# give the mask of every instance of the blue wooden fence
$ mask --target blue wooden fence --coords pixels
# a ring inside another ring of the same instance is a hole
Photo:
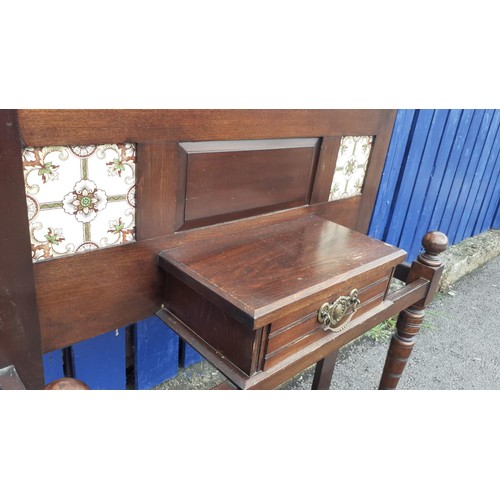
[[[448,234],[451,245],[493,227],[500,227],[499,203],[500,193],[500,128],[500,110],[399,110],[397,115],[380,187],[369,230],[369,235],[406,249],[410,260],[416,257],[420,249],[422,236],[429,230],[439,230]]]
[[[500,228],[500,110],[399,110],[396,119],[369,231],[372,236],[405,249],[412,261],[420,250],[422,237],[428,230],[439,230],[446,233],[453,244],[491,228]],[[122,389],[127,388],[148,389],[177,374],[179,367],[186,367],[201,360],[201,356],[154,316],[135,324],[74,345],[69,348],[73,374],[94,389]],[[63,376],[65,372],[62,350],[44,354],[44,367],[46,383]],[[126,353],[126,335],[131,336],[128,343],[133,349],[133,353]],[[127,367],[133,374],[127,383]]]

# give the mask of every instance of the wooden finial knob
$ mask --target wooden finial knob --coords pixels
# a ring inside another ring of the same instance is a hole
[[[72,378],[62,378],[52,382],[45,386],[45,390],[90,390],[89,386],[83,382],[79,380]]]
[[[448,248],[448,238],[444,233],[437,231],[428,232],[423,238],[422,242],[425,252],[419,255],[419,261],[431,267],[438,267],[441,263],[441,259],[437,256]]]

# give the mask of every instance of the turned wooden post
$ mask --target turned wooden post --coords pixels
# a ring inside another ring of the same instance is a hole
[[[44,390],[90,390],[89,386],[83,382],[77,379],[71,378],[62,378],[52,382],[45,386]]]
[[[432,299],[438,287],[443,268],[439,254],[447,248],[448,242],[447,236],[440,232],[434,231],[426,234],[422,240],[424,250],[412,264],[406,283],[410,283],[419,278],[429,279],[430,284],[425,298],[400,313],[396,325],[396,331],[392,336],[380,384],[378,389],[395,389],[403,372],[413,348],[416,336],[420,330],[424,315],[425,308]]]

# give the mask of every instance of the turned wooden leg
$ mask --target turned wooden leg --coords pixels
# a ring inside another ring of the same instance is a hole
[[[380,384],[379,389],[395,389],[403,372],[415,343],[415,337],[419,331],[424,317],[424,311],[416,308],[408,308],[400,313],[398,319],[396,326],[397,332],[392,336]]]
[[[319,361],[316,365],[315,372],[313,380],[311,390],[329,390],[330,387],[334,369],[338,354],[338,350],[331,353],[326,357]]]
[[[443,267],[439,254],[447,248],[448,240],[445,234],[438,232],[430,232],[425,235],[422,241],[424,252],[419,255],[417,259],[412,265],[406,283],[410,283],[421,277],[429,280],[429,287],[425,298],[400,313],[396,326],[396,333],[392,336],[380,384],[378,389],[395,389],[403,372],[414,345],[416,336],[420,330],[424,315],[424,309],[432,299],[438,286]]]

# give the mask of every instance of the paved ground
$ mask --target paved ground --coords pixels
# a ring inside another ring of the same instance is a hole
[[[500,256],[455,283],[452,292],[437,295],[427,311],[426,319],[398,388],[403,389],[500,389]],[[331,389],[375,389],[378,385],[387,350],[388,340],[375,340],[365,336],[340,350]],[[204,362],[181,372],[177,377],[162,384],[158,389],[207,389],[224,379],[209,363]],[[282,386],[281,389],[301,390],[310,388],[314,369],[310,368]]]

